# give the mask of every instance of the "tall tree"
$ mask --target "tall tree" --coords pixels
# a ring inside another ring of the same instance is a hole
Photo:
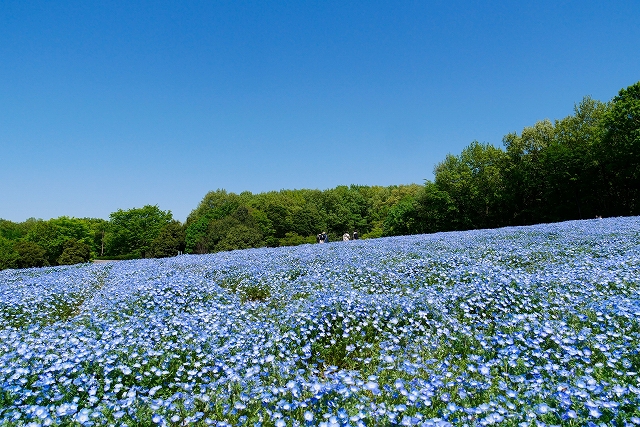
[[[264,246],[263,236],[258,225],[246,206],[239,206],[232,214],[220,219],[212,220],[209,224],[205,238],[206,252],[214,252]]]
[[[156,206],[147,205],[141,208],[135,208],[127,210],[119,210],[110,214],[110,229],[109,238],[107,241],[108,253],[111,255],[131,255],[135,257],[147,257],[151,255],[150,251],[151,243],[159,234],[163,227],[170,223],[173,219],[170,211],[162,211]]]
[[[185,243],[185,232],[184,228],[180,222],[173,219],[169,224],[164,225],[157,237],[152,242],[150,246],[150,256],[157,258],[176,256],[180,251],[184,251]]]
[[[612,99],[611,107],[605,114],[602,121],[602,127],[604,134],[598,149],[598,154],[601,160],[602,177],[607,191],[607,215],[637,215],[640,211],[640,156],[640,82],[620,90],[618,95]]]
[[[231,214],[246,200],[251,198],[251,193],[246,192],[241,195],[230,193],[222,189],[207,193],[203,199],[187,218],[185,236],[186,240],[185,249],[186,253],[204,253],[208,252],[207,231],[212,222],[223,218]]]
[[[514,132],[506,135],[503,139],[507,155],[507,163],[503,170],[503,174],[505,186],[505,201],[510,208],[512,215],[507,224],[520,225],[530,224],[547,220],[546,203],[544,199],[545,193],[543,163],[541,157],[544,150],[553,142],[555,135],[555,126],[548,120],[538,121],[533,127],[525,127],[520,135]]]
[[[0,219],[0,236],[10,240],[17,240],[23,237],[26,233],[25,227],[21,224],[13,222],[8,220]]]
[[[25,238],[27,240],[36,243],[45,250],[48,263],[51,265],[57,265],[58,260],[64,249],[64,245],[68,240],[73,239],[89,244],[92,240],[91,232],[86,222],[80,219],[62,216],[57,218],[46,221],[39,220],[32,224]]]
[[[387,216],[384,222],[384,235],[389,236],[414,234],[418,231],[416,222],[417,218],[416,211],[416,203],[414,198],[410,196],[407,196],[389,209]]]
[[[0,270],[18,267],[19,254],[14,247],[14,242],[0,235]]]
[[[603,211],[601,189],[598,166],[599,159],[593,149],[601,138],[601,128],[600,123],[608,105],[586,96],[574,109],[574,114],[555,122],[553,140],[542,153],[541,159],[543,175],[543,197],[549,221],[559,221],[572,219],[591,218]]]
[[[416,226],[417,232],[424,233],[430,233],[455,229],[455,221],[458,214],[456,205],[448,192],[440,190],[434,182],[427,181],[423,189],[416,198],[415,205]]]
[[[457,217],[452,226],[459,229],[482,228],[494,226],[500,222],[504,189],[502,171],[505,159],[503,151],[489,144],[482,144],[474,141],[458,156],[448,155],[443,162],[439,163],[434,169],[435,183],[439,190],[448,193],[455,205]]]

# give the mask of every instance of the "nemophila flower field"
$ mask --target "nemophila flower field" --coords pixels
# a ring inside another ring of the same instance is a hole
[[[250,425],[278,426],[301,425],[435,425],[640,425],[640,218],[619,218],[534,226],[345,242],[287,248],[245,250],[209,255],[0,272],[0,425],[111,425],[115,426]]]

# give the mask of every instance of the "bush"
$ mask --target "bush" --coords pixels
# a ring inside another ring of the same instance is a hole
[[[271,292],[267,286],[263,284],[252,284],[242,288],[241,293],[241,299],[243,302],[247,301],[258,302],[267,300],[271,296]]]
[[[316,237],[312,236],[305,237],[293,232],[287,232],[285,237],[280,239],[279,242],[280,246],[295,246],[303,244],[307,244],[316,243]]]
[[[384,229],[379,226],[375,226],[370,232],[366,233],[361,236],[361,239],[365,239],[378,238],[383,237],[384,233]]]
[[[264,246],[263,237],[259,229],[242,224],[238,224],[228,229],[228,230],[222,239],[215,245],[215,251],[225,251],[260,247]]]
[[[18,268],[43,267],[49,265],[46,254],[46,251],[39,245],[30,241],[19,241],[14,244],[14,247],[19,256],[17,263]]]
[[[176,256],[179,251],[184,251],[185,247],[185,231],[180,222],[174,220],[163,227],[159,234],[152,242],[150,246],[150,256],[156,258]]]
[[[96,260],[104,260],[108,261],[117,260],[117,261],[122,260],[130,260],[139,259],[137,255],[134,253],[130,253],[132,254],[116,255],[109,255],[97,257],[93,258]]]
[[[63,251],[58,260],[58,264],[63,265],[69,265],[88,262],[90,260],[91,254],[89,245],[79,240],[74,239],[70,239],[65,242],[63,247]]]

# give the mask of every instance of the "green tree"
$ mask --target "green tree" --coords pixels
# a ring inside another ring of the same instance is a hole
[[[192,220],[190,224],[186,227],[185,234],[185,252],[188,253],[202,254],[207,253],[207,245],[206,240],[207,236],[207,232],[209,225],[212,220],[209,216],[202,216],[196,220]]]
[[[86,224],[90,231],[90,242],[86,242],[90,244],[92,253],[96,256],[104,256],[106,252],[106,240],[109,229],[109,222],[103,219],[91,218],[84,218],[82,219]]]
[[[314,236],[324,229],[326,225],[322,218],[320,213],[315,205],[307,203],[301,209],[297,209],[291,216],[291,230],[295,233],[302,236]]]
[[[555,122],[553,141],[541,152],[541,168],[544,181],[541,192],[545,204],[543,208],[549,221],[559,221],[572,219],[591,218],[603,210],[598,164],[599,160],[594,150],[602,135],[600,123],[608,105],[586,96],[574,109],[574,114]]]
[[[410,198],[415,199],[423,187],[414,183],[409,185],[397,185],[386,187],[379,186],[367,187],[359,187],[359,190],[366,199],[369,207],[366,217],[367,227],[357,229],[361,232],[362,238],[371,238],[380,237],[385,235],[384,224],[387,219],[389,212],[397,203],[406,198]]]
[[[231,215],[242,205],[246,205],[248,201],[252,199],[252,194],[248,192],[244,192],[240,195],[233,193],[229,193],[225,190],[219,188],[218,190],[207,193],[196,209],[191,212],[186,221],[185,242],[185,251],[188,253],[196,253],[201,254],[213,251],[215,244],[212,242],[209,230],[212,223]]]
[[[248,226],[240,223],[226,229],[222,237],[215,246],[215,251],[224,251],[240,249],[254,248],[264,246],[262,239],[262,235],[257,228]]]
[[[196,208],[192,211],[187,219],[187,226],[196,221],[202,217],[207,217],[211,220],[220,219],[232,213],[247,199],[251,198],[251,193],[246,192],[241,196],[234,193],[229,193],[225,190],[219,188],[218,190],[207,193],[203,199]]]
[[[215,252],[264,246],[262,239],[262,235],[259,229],[250,223],[244,223],[234,216],[227,216],[227,217],[217,220],[211,222],[207,231],[206,246],[208,252]]]
[[[23,227],[19,224],[8,220],[0,219],[0,236],[5,238],[9,240],[18,240],[24,236]]]
[[[19,254],[14,247],[14,242],[0,235],[0,270],[18,267]]]
[[[294,232],[287,232],[284,238],[279,239],[279,245],[284,247],[285,246],[299,246],[297,245],[316,243],[315,237],[311,236],[301,236]]]
[[[341,236],[345,232],[351,232],[357,229],[363,234],[369,231],[371,227],[367,219],[368,218],[371,204],[363,197],[364,187],[351,185],[353,186],[339,186],[333,189],[327,190],[324,195],[323,206],[326,211],[326,227],[321,228],[328,228],[330,232]]]
[[[434,170],[436,187],[441,191],[448,193],[455,206],[456,218],[450,225],[459,229],[467,229],[491,227],[500,223],[503,207],[503,169],[505,160],[503,151],[489,144],[481,144],[475,141],[464,149],[459,156],[447,155],[444,161],[435,166]]]
[[[19,256],[17,264],[19,268],[42,267],[49,265],[46,255],[46,251],[36,243],[28,241],[19,241],[14,243],[14,247]]]
[[[455,219],[457,216],[457,209],[450,195],[445,191],[440,190],[434,182],[427,181],[423,189],[416,198],[415,213],[417,225],[416,226],[417,231],[423,233],[430,233],[455,229]]]
[[[530,224],[548,220],[547,202],[544,197],[547,192],[544,186],[546,182],[544,171],[543,152],[555,139],[555,126],[548,120],[538,121],[533,127],[525,127],[520,135],[514,132],[506,135],[503,139],[507,155],[507,164],[504,170],[505,188],[505,200],[512,213],[509,224],[520,225]]]
[[[415,201],[413,197],[408,196],[397,203],[389,210],[384,223],[384,235],[389,236],[415,234],[416,232],[416,210]]]
[[[276,232],[272,222],[269,219],[266,213],[258,209],[252,209],[250,213],[252,217],[252,220],[255,225],[260,231],[262,235],[267,246],[273,247],[278,245],[277,240],[275,236]]]
[[[65,242],[71,239],[79,240],[89,244],[92,239],[90,230],[86,223],[79,219],[64,216],[46,221],[39,220],[34,222],[30,227],[25,239],[37,244],[44,249],[46,253],[47,261],[50,265],[57,265],[57,261],[63,251]]]
[[[630,86],[620,90],[618,95],[612,100],[610,109],[605,113],[601,124],[604,135],[598,147],[597,153],[600,160],[600,169],[602,173],[603,185],[606,191],[607,215],[637,215],[640,211],[640,202],[639,198],[640,183],[640,81]]]
[[[158,258],[176,256],[179,251],[184,251],[185,243],[185,229],[179,221],[173,220],[164,226],[156,238],[152,241],[150,249],[150,256]]]
[[[141,208],[135,208],[127,210],[119,210],[110,214],[110,232],[106,243],[108,255],[130,255],[140,259],[151,255],[150,250],[151,244],[165,226],[171,222],[173,218],[170,211],[162,211],[156,206],[147,205]]]
[[[289,214],[287,209],[285,206],[274,204],[269,204],[266,208],[265,213],[267,216],[267,218],[271,223],[274,230],[274,235],[276,238],[280,238],[284,237],[287,232],[291,230],[292,226],[289,220]]]
[[[58,259],[58,265],[70,265],[88,262],[91,256],[91,251],[90,246],[81,240],[69,239],[64,244],[62,253]]]

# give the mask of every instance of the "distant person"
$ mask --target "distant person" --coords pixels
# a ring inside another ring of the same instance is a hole
[[[353,233],[353,240],[358,240],[359,238],[359,236],[357,231],[356,229]]]
[[[350,235],[348,233],[344,233],[343,236],[343,241],[349,241],[350,239]]]
[[[324,243],[323,238],[322,240],[322,235],[320,232],[318,235],[317,233],[316,240],[318,244],[320,243]]]
[[[328,235],[325,230],[321,235],[321,242],[324,243],[328,243],[329,241]]]

